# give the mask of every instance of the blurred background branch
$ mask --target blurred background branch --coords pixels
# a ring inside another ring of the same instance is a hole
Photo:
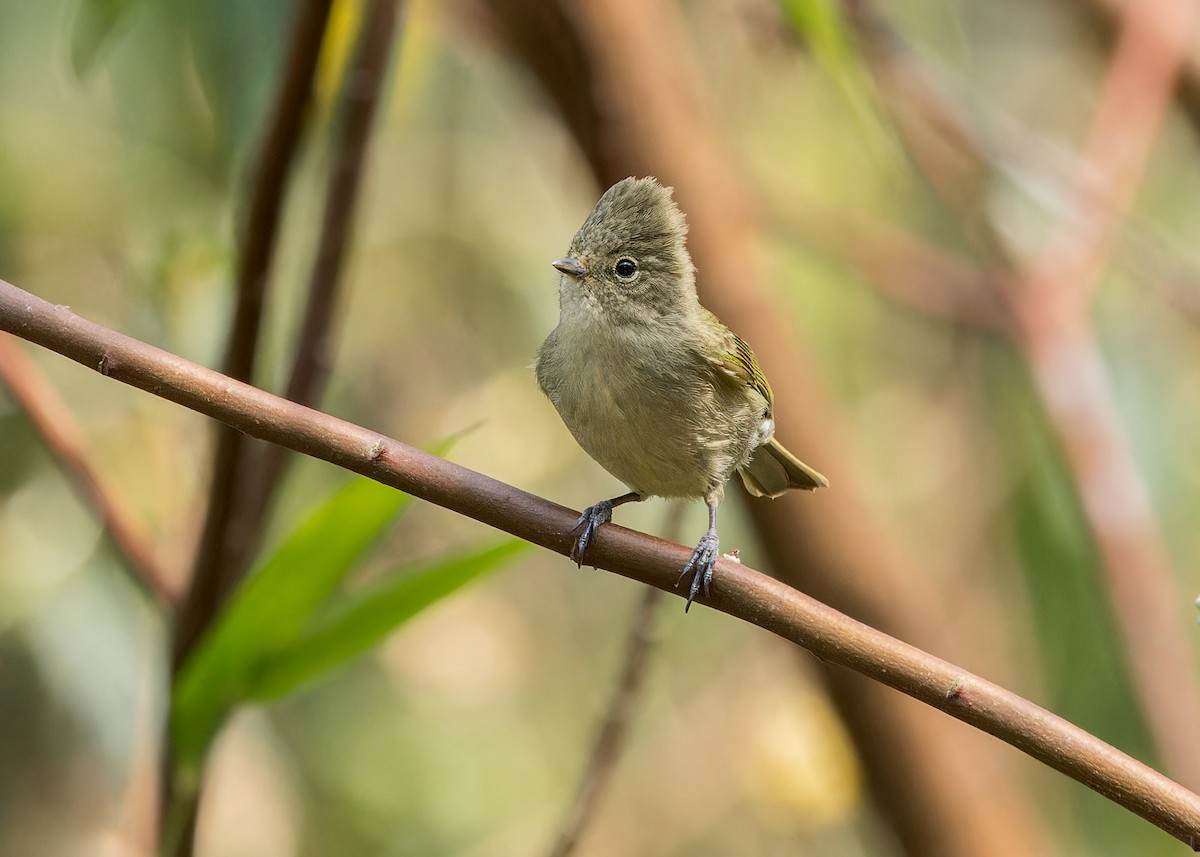
[[[1184,63],[1194,30],[1194,5],[1186,2],[1126,4],[1119,37],[1089,136],[1079,157],[1065,211],[1046,243],[1027,262],[1016,259],[989,215],[986,181],[961,182],[948,164],[972,164],[971,172],[980,177],[999,173],[963,116],[927,82],[929,77],[867,1],[846,4],[880,88],[891,95],[885,102],[906,119],[895,124],[902,140],[947,207],[965,223],[985,263],[1008,269],[997,281],[1015,319],[1015,343],[1021,352],[1064,450],[1082,506],[1104,562],[1112,607],[1119,621],[1144,715],[1167,765],[1187,783],[1200,783],[1200,734],[1192,726],[1200,720],[1200,675],[1183,619],[1185,610],[1149,498],[1112,398],[1111,387],[1089,318],[1089,301],[1110,256],[1112,241],[1137,189]]]
[[[555,843],[547,853],[552,857],[567,857],[575,851],[580,840],[594,821],[624,746],[631,719],[644,687],[648,666],[657,636],[655,620],[663,594],[661,590],[647,587],[643,593],[629,633],[622,669],[575,794]],[[671,507],[676,521],[679,517],[676,505]],[[668,532],[680,529],[677,525],[665,527]]]
[[[333,323],[338,314],[338,289],[348,249],[376,108],[384,88],[396,31],[397,1],[373,0],[363,8],[356,48],[345,72],[337,109],[338,118],[321,228],[285,396],[301,404],[316,404],[328,380]],[[209,515],[193,575],[191,593],[180,616],[176,650],[180,664],[236,586],[260,548],[268,512],[286,461],[282,446],[254,444],[245,434],[225,428],[219,434]],[[314,3],[301,10],[273,121],[267,132],[258,172],[252,183],[249,221],[241,258],[238,308],[234,318],[226,364],[235,368],[233,378],[251,380],[273,249],[276,243],[287,172],[299,146],[302,114],[308,109],[329,3]],[[178,831],[170,850],[182,857],[193,853],[199,789],[168,789],[164,797],[169,836]],[[174,774],[167,769],[163,780],[173,782]]]
[[[284,395],[292,401],[315,406],[320,400],[331,375],[336,321],[340,318],[339,287],[344,281],[343,272],[350,249],[374,120],[385,87],[393,46],[397,39],[398,3],[393,0],[376,0],[366,6],[351,64],[344,74],[338,107],[338,123],[321,222],[321,229],[308,283],[307,296]],[[270,444],[262,449],[253,477],[246,478],[245,492],[249,497],[243,515],[252,555],[260,544],[266,517],[286,461],[286,449]]]
[[[789,200],[778,204],[773,218],[781,231],[799,238],[860,276],[887,297],[918,312],[978,331],[997,333],[1005,332],[1011,327],[1011,318],[1004,302],[990,282],[988,273],[968,260],[879,221],[855,216],[848,212],[824,210],[818,205]]]
[[[277,97],[248,186],[244,223],[239,232],[236,279],[236,302],[222,367],[231,378],[252,381],[273,256],[277,242],[288,178],[298,152],[332,0],[303,0],[296,9],[288,55],[284,65]],[[180,664],[214,616],[222,599],[250,563],[249,545],[241,541],[237,510],[246,468],[247,440],[242,434],[218,426],[204,527],[189,579],[188,591],[176,621],[173,663]]]
[[[61,467],[102,522],[105,530],[132,576],[167,607],[178,598],[178,584],[174,578],[158,566],[151,543],[143,528],[112,487],[107,485],[92,465],[87,447],[86,434],[54,387],[25,354],[18,343],[8,338],[0,338],[0,379]]]

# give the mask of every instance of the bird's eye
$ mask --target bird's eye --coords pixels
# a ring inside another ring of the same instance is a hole
[[[618,261],[614,267],[614,272],[619,279],[626,281],[631,281],[636,275],[638,271],[638,263],[632,259],[627,258],[623,258]]]

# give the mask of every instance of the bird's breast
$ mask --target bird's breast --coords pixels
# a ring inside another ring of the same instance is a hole
[[[637,492],[662,496],[700,496],[729,477],[734,467],[749,456],[750,437],[757,433],[762,414],[753,415],[742,400],[722,396],[712,377],[678,332],[657,330],[606,329],[561,324],[544,347],[538,368],[539,381],[582,448],[607,470]]]

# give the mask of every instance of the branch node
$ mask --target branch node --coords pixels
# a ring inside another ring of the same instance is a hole
[[[368,449],[369,459],[376,462],[380,461],[385,457],[387,450],[387,444],[385,439],[381,437],[377,439]]]
[[[96,367],[97,371],[102,375],[107,377],[111,375],[115,362],[109,352],[105,351],[101,356]]]
[[[945,694],[946,701],[956,702],[969,706],[969,701],[964,698],[964,690],[965,680],[963,676],[954,678]]]

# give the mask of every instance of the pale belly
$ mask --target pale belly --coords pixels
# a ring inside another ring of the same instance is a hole
[[[614,476],[639,494],[672,497],[701,497],[726,482],[736,468],[745,464],[755,447],[770,437],[762,413],[754,414],[754,402],[698,365],[635,357],[612,346],[588,354],[588,359],[572,360],[572,372],[539,372],[539,381],[581,447]]]

